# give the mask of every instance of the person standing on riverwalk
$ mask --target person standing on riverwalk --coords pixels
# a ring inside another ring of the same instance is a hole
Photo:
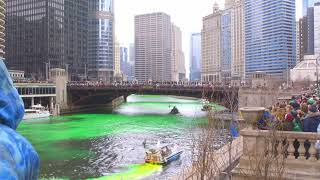
[[[24,105],[17,91],[13,86],[13,83],[10,77],[3,60],[0,59],[0,180],[34,180],[38,179],[39,167],[39,158],[37,153],[32,146],[26,139],[16,132],[16,130],[23,117],[24,113]]]

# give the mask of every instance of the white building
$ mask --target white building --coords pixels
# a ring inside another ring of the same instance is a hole
[[[221,24],[221,20],[222,12],[219,8],[218,4],[216,3],[215,2],[213,9],[213,13],[203,18],[203,26],[201,34],[201,58],[202,56],[201,62],[202,60],[201,80],[204,82],[220,82],[221,80]]]
[[[172,29],[170,16],[164,13],[160,12],[159,13],[155,13],[139,15],[135,16],[135,76],[138,81],[171,81],[171,50],[172,52],[171,43],[171,27]]]
[[[291,81],[295,83],[300,82],[314,82],[317,80],[317,76],[316,59],[320,57],[318,57],[314,55],[308,55],[304,56],[304,58],[305,59],[298,64],[294,68],[290,70],[290,77]],[[318,69],[320,72],[320,65],[318,65]]]
[[[186,76],[185,61],[184,52],[183,54],[182,47],[182,33],[180,29],[180,28],[173,24],[172,25],[172,33],[171,37],[172,43],[171,64],[171,80],[176,82],[182,80],[184,80]]]

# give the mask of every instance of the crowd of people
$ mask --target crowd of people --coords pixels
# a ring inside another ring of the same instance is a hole
[[[275,129],[283,131],[308,132],[320,132],[320,100],[318,96],[310,94],[304,94],[299,96],[293,97],[289,101],[285,102],[280,102],[269,108],[265,112],[262,119],[258,121],[258,128],[266,130],[273,128],[277,128]]]

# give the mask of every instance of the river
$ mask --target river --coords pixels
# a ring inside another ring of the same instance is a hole
[[[175,175],[180,172],[183,168],[190,165],[190,136],[196,124],[200,122],[206,121],[205,113],[201,111],[202,105],[200,100],[167,96],[158,96],[146,95],[142,96],[132,95],[128,97],[127,103],[123,104],[112,112],[106,112],[79,114],[57,117],[52,117],[49,119],[39,119],[24,121],[19,127],[18,131],[31,142],[39,154],[41,159],[40,179],[99,179],[103,180],[114,179],[165,179]],[[145,152],[142,144],[145,139],[148,144],[156,144],[158,139],[163,143],[175,143],[184,151],[180,159],[164,167],[156,165],[150,165],[144,164],[144,158]],[[173,106],[177,106],[181,115],[168,115]]]

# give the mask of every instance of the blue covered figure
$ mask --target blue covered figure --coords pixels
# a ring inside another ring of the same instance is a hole
[[[21,121],[23,117],[24,113],[24,106],[22,100],[19,96],[17,90],[13,87],[13,83],[10,77],[3,60],[0,59],[0,180],[33,180],[38,178],[39,168],[39,158],[37,153],[32,146],[26,139],[16,132],[16,129]]]

